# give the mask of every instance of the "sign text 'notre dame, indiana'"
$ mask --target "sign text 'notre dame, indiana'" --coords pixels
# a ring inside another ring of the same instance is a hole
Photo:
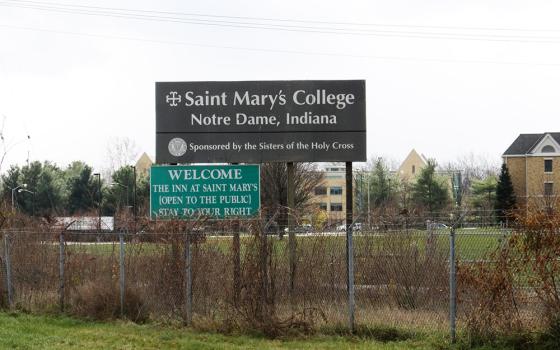
[[[365,80],[298,80],[294,81],[174,82],[156,82],[156,163],[254,163],[271,162],[366,161],[366,129]]]
[[[258,214],[260,207],[260,170],[258,165],[193,165],[191,166],[155,166],[151,167],[150,186],[150,211],[152,219],[193,219],[205,217],[216,219],[239,218],[248,218]]]

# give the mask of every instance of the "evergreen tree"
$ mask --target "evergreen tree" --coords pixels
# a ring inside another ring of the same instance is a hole
[[[131,207],[133,204],[133,193],[135,188],[134,183],[134,169],[129,166],[125,165],[115,171],[112,176],[112,181],[113,181],[111,189],[113,193],[116,200],[116,208]]]
[[[42,166],[42,170],[38,178],[37,184],[34,190],[36,196],[34,206],[35,215],[46,216],[59,215],[63,210],[64,206],[62,189],[64,185],[62,171],[56,166],[46,161]]]
[[[497,178],[494,176],[488,176],[487,178],[480,180],[473,180],[471,188],[471,203],[474,208],[485,210],[492,210],[494,206],[496,200],[496,196]]]
[[[497,218],[500,222],[504,222],[508,214],[508,212],[515,208],[516,203],[516,199],[510,175],[507,167],[505,163],[501,166],[501,171],[496,188],[496,194],[495,209]]]
[[[18,206],[20,210],[28,215],[34,215],[36,210],[36,192],[37,186],[42,170],[42,164],[38,161],[34,161],[29,164],[22,167],[21,172],[20,181],[27,186],[26,187],[18,190],[17,200]]]
[[[137,213],[138,216],[149,215],[149,211],[150,203],[149,204],[150,196],[150,180],[149,175],[144,175],[138,174],[137,177],[136,201]]]
[[[149,187],[149,175],[136,174],[136,184],[134,184],[134,168],[129,166],[123,166],[115,171],[112,176],[112,184],[103,189],[103,207],[102,212],[106,215],[114,215],[117,210],[127,206],[132,210],[134,205],[136,205],[136,212],[138,216],[147,215],[145,209],[149,207],[150,188]]]
[[[445,181],[438,176],[435,171],[437,165],[434,160],[428,160],[428,164],[422,169],[416,181],[412,187],[412,200],[418,205],[426,209],[431,213],[439,211],[445,208],[449,202],[449,193]]]
[[[66,171],[67,187],[69,192],[68,197],[68,210],[70,214],[79,213],[95,209],[94,196],[96,192],[96,185],[92,176],[92,168],[82,162],[73,162]]]
[[[12,189],[18,186],[23,184],[21,181],[22,176],[21,175],[21,171],[20,167],[16,165],[12,165],[5,174],[1,175],[2,181],[2,187],[3,197],[9,202],[11,198]]]
[[[367,180],[360,178],[360,185],[364,186],[362,182],[366,181],[365,191],[358,185],[356,185],[358,190],[360,191],[357,197],[358,203],[361,204],[360,207],[367,209],[368,201],[370,210],[385,206],[396,200],[397,185],[396,181],[391,175],[388,167],[386,163],[382,158],[378,158],[375,162],[371,171],[368,175]]]

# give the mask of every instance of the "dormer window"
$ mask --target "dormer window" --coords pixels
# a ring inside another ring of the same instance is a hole
[[[541,152],[544,153],[555,153],[555,150],[553,146],[549,145],[545,145],[542,149]]]

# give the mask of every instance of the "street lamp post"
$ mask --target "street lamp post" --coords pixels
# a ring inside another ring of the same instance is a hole
[[[136,168],[134,165],[130,165],[133,171],[133,194],[132,192],[133,200],[133,208],[133,214],[136,219],[137,207],[136,208],[137,201],[137,187],[136,183],[137,179]]]
[[[92,175],[98,177],[98,221],[97,225],[98,231],[99,232],[101,228],[101,184],[100,173],[95,173]]]
[[[24,183],[24,184],[16,186],[17,187],[11,188],[11,205],[12,213],[16,212],[15,211],[15,204],[14,206],[15,199],[15,195],[16,191],[22,188],[26,188],[27,186],[28,185]]]
[[[131,207],[129,205],[129,186],[116,182],[111,183],[112,186],[119,186],[125,189],[126,195],[126,206],[127,208]]]
[[[136,181],[137,179],[136,168],[134,165],[130,165],[133,171],[133,194],[132,192],[133,198],[133,205],[132,210],[133,208],[133,214],[134,232],[136,232],[137,228],[137,186]]]

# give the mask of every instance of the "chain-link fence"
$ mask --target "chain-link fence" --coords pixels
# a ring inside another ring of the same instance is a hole
[[[433,222],[421,227],[409,227],[400,223],[358,230],[353,233],[353,284],[349,287],[346,231],[299,232],[291,238],[287,235],[265,234],[259,224],[217,232],[201,229],[179,232],[168,230],[146,233],[89,233],[44,231],[36,232],[6,230],[2,232],[0,278],[1,303],[4,307],[43,312],[61,311],[86,317],[103,318],[124,317],[135,321],[156,320],[167,322],[190,323],[222,329],[236,327],[301,327],[317,329],[349,329],[355,326],[395,326],[413,330],[431,330],[446,331],[452,327],[464,328],[479,301],[469,289],[471,280],[460,273],[455,277],[457,269],[495,264],[495,254],[507,241],[512,231],[504,226],[478,226],[454,228]],[[526,294],[518,306],[527,317],[537,317],[538,309],[531,302],[527,285],[521,277],[514,288]]]

